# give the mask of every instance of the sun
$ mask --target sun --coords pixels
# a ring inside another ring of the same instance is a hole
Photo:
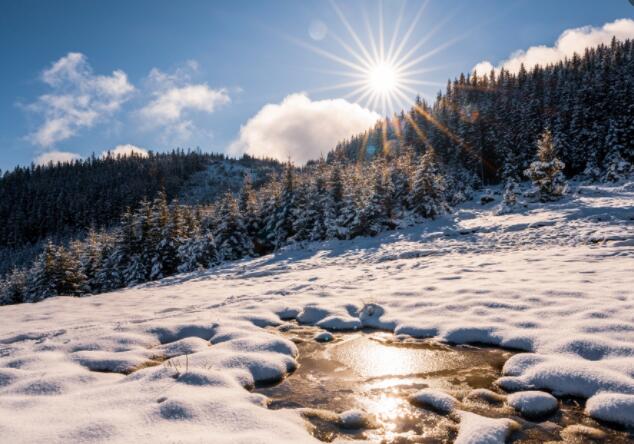
[[[385,95],[388,94],[392,94],[399,85],[398,76],[395,67],[387,63],[379,63],[368,70],[368,86],[374,91],[379,94]]]
[[[393,25],[385,24],[383,2],[379,1],[378,23],[372,24],[364,8],[360,15],[365,20],[366,40],[356,31],[335,0],[331,0],[331,5],[347,33],[349,38],[344,38],[336,34],[334,27],[325,27],[324,33],[317,38],[310,36],[315,40],[320,42],[318,46],[287,36],[292,41],[325,58],[344,66],[346,71],[317,69],[321,72],[346,77],[347,81],[311,90],[307,92],[319,92],[342,89],[349,89],[347,93],[340,97],[387,116],[409,106],[418,94],[427,98],[434,97],[421,91],[419,87],[442,88],[444,84],[421,78],[427,73],[444,67],[428,65],[429,58],[465,37],[460,35],[444,41],[438,45],[422,51],[433,35],[441,29],[446,19],[429,28],[418,25],[428,1],[423,2],[415,14],[406,14],[406,1],[402,0],[400,10]],[[337,53],[326,50],[322,45],[327,41],[334,41],[344,50]],[[415,38],[417,29],[426,29],[426,34]],[[394,10],[397,3],[390,3],[390,11]],[[393,28],[391,33],[386,33],[386,26]],[[420,67],[424,61],[426,66]]]

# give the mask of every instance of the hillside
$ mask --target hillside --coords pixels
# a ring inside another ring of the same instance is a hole
[[[275,161],[257,159],[246,156],[239,159],[228,159],[224,155],[176,150],[170,153],[149,153],[148,157],[132,156],[98,158],[94,157],[69,163],[45,166],[18,167],[0,177],[0,275],[14,267],[28,264],[43,248],[42,240],[49,239],[62,243],[85,236],[88,229],[108,229],[118,224],[125,209],[137,209],[143,199],[152,200],[163,190],[168,200],[181,198],[185,203],[211,204],[228,191],[234,192],[239,190],[246,175],[252,176],[256,187],[281,170],[281,164]]]
[[[561,397],[587,398],[586,413],[593,418],[634,427],[634,356],[631,313],[634,309],[631,292],[634,282],[630,267],[634,258],[634,187],[629,183],[619,186],[582,186],[573,183],[571,195],[552,204],[526,204],[518,213],[496,216],[500,195],[486,205],[471,202],[460,205],[452,215],[373,238],[310,243],[305,249],[289,248],[270,256],[228,263],[213,270],[181,275],[138,287],[85,298],[54,297],[42,302],[0,307],[0,408],[0,431],[14,442],[63,442],[84,440],[113,442],[154,441],[205,442],[212,436],[215,443],[258,442],[319,442],[309,435],[298,408],[267,409],[268,399],[249,390],[253,383],[283,377],[296,367],[297,347],[281,335],[291,319],[334,331],[335,340],[343,340],[339,329],[379,328],[394,332],[401,339],[415,337],[455,343],[483,343],[521,350],[506,362],[495,390],[504,398],[507,390],[547,390]],[[443,418],[465,435],[476,432],[508,436],[516,426],[525,431],[535,423],[514,417],[512,422],[497,422],[459,412],[469,407],[465,398],[456,412]],[[543,423],[553,440],[569,431]],[[600,423],[588,418],[583,427],[601,427]],[[38,428],[30,426],[37,417]]]
[[[517,74],[503,70],[484,73],[462,74],[448,84],[432,104],[418,98],[413,107],[386,122],[379,122],[376,127],[339,144],[329,156],[329,160],[355,162],[379,155],[396,156],[408,146],[420,154],[432,148],[442,160],[454,168],[464,168],[475,180],[484,185],[504,182],[510,178],[521,179],[524,171],[534,159],[534,147],[545,127],[552,131],[558,156],[565,163],[565,172],[568,177],[582,174],[593,179],[607,178],[614,181],[622,173],[621,160],[634,163],[634,44],[632,40],[618,41],[614,39],[610,45],[601,45],[554,64],[526,68],[522,66]]]

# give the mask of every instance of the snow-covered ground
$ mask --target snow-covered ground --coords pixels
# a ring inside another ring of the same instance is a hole
[[[312,245],[305,249],[289,249],[273,256],[237,262],[208,272],[178,276],[145,286],[81,299],[57,297],[39,303],[0,307],[0,442],[211,442],[215,443],[312,442],[299,414],[293,410],[267,410],[264,396],[247,391],[255,382],[278,379],[294,369],[297,350],[292,342],[263,327],[280,324],[291,319],[329,329],[384,328],[403,336],[430,337],[454,343],[481,342],[524,350],[507,361],[499,385],[509,391],[540,390],[588,398],[587,413],[597,418],[634,426],[634,183],[618,187],[585,187],[566,200],[546,205],[532,205],[515,214],[494,217],[495,203],[484,206],[471,202],[460,208],[455,215],[374,238]],[[459,439],[472,443],[474,436],[505,438],[511,425],[463,413]],[[526,407],[529,396],[515,397]]]

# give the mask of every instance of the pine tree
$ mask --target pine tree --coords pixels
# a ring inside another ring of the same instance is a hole
[[[55,253],[52,282],[54,285],[54,292],[59,295],[76,296],[80,295],[85,291],[86,279],[85,275],[82,273],[79,258],[74,255],[73,252],[69,251],[63,247],[59,247],[55,249]]]
[[[254,241],[260,229],[260,221],[257,214],[257,203],[256,194],[253,188],[251,176],[247,174],[244,178],[238,201],[238,208],[243,220],[250,238]]]
[[[27,284],[27,273],[21,269],[15,268],[5,277],[5,279],[0,281],[0,305],[16,304],[24,301]]]
[[[289,240],[296,242],[300,242],[310,240],[315,222],[315,213],[310,210],[309,203],[312,198],[309,185],[306,181],[302,181],[295,185],[294,211],[292,218],[293,237]]]
[[[253,255],[253,245],[243,221],[235,199],[230,193],[227,193],[222,200],[219,210],[219,223],[215,233],[216,246],[220,260],[234,260]]]
[[[98,269],[101,258],[101,243],[95,230],[91,228],[88,233],[84,242],[76,243],[73,249],[78,255],[81,273],[85,276],[86,282],[84,291],[88,293],[95,293],[99,292],[99,286],[97,277]]]
[[[218,254],[213,236],[210,231],[203,234],[199,234],[189,238],[180,245],[178,251],[180,264],[178,268],[178,272],[189,272],[207,269],[218,263]]]
[[[566,165],[556,157],[555,148],[551,131],[546,128],[537,144],[538,148],[537,154],[538,160],[531,163],[530,167],[525,171],[525,175],[531,179],[536,189],[540,201],[544,202],[557,199],[565,193],[567,185],[562,171]]]
[[[325,240],[327,236],[326,211],[330,196],[328,192],[326,178],[326,167],[322,158],[315,172],[309,201],[307,203],[308,206],[306,210],[308,219],[312,221],[312,229],[310,235],[310,240],[318,241]]]
[[[497,210],[496,214],[501,215],[510,213],[514,211],[518,203],[517,198],[517,194],[519,187],[516,181],[512,179],[508,179],[506,183],[502,200]]]
[[[25,302],[35,302],[57,295],[56,291],[55,266],[56,247],[49,241],[44,250],[35,261],[28,273],[24,299]]]
[[[294,169],[292,164],[288,162],[285,167],[284,178],[282,184],[282,188],[278,203],[272,218],[269,220],[269,238],[275,249],[279,249],[286,241],[294,235],[293,224],[293,219],[296,209],[296,203]]]
[[[447,210],[447,204],[445,198],[445,191],[446,187],[444,179],[440,173],[437,164],[435,150],[429,149],[422,157],[416,171],[410,199],[412,208],[414,213],[425,218],[434,218],[446,212]]]
[[[366,235],[373,236],[387,228],[393,228],[393,224],[391,220],[391,213],[392,205],[391,200],[392,192],[387,185],[389,178],[386,172],[384,163],[379,161],[375,161],[372,170],[374,183],[371,195],[357,220],[357,224],[354,228],[354,235]]]
[[[610,182],[617,182],[629,176],[632,169],[632,164],[626,160],[623,156],[626,150],[626,144],[628,143],[625,139],[625,131],[622,121],[611,120],[608,133],[606,137],[607,154],[603,162],[605,171],[604,180]]]
[[[338,163],[332,164],[330,177],[328,183],[328,194],[324,206],[324,222],[326,229],[326,237],[330,239],[341,239],[347,237],[345,227],[350,227],[348,210],[350,209],[349,202],[344,202],[344,184],[342,176],[342,166]]]

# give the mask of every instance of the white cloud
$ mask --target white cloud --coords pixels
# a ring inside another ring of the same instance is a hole
[[[205,84],[197,84],[180,87],[175,87],[159,93],[157,97],[139,111],[145,122],[153,126],[170,124],[181,121],[185,112],[189,110],[211,113],[219,106],[228,103],[230,99],[225,89],[211,89]]]
[[[145,80],[146,89],[153,99],[136,112],[142,127],[146,130],[159,130],[159,140],[165,144],[172,144],[190,143],[195,136],[204,136],[205,139],[210,137],[209,131],[198,128],[194,122],[196,113],[213,113],[218,107],[229,103],[231,99],[227,90],[223,88],[214,89],[209,87],[206,83],[196,83],[192,80],[198,73],[199,67],[196,61],[190,60],[169,74],[154,67]]]
[[[114,157],[122,156],[121,157],[129,156],[133,154],[140,157],[147,157],[149,152],[145,149],[131,144],[122,144],[118,145],[112,149],[103,151],[101,154],[102,158],[107,156],[109,154]]]
[[[43,121],[37,130],[29,135],[28,139],[35,144],[45,147],[49,147],[60,141],[70,138],[83,128],[89,128],[118,110],[121,106],[130,96],[134,88],[128,81],[127,76],[123,71],[116,70],[109,76],[95,75],[85,56],[80,53],[68,53],[43,72],[40,79],[52,88],[52,93],[42,95],[33,103],[27,106],[27,109],[42,116]]]
[[[51,151],[42,154],[38,156],[34,160],[35,164],[45,166],[45,165],[61,163],[68,163],[81,158],[81,156],[75,153],[69,152],[55,151]]]
[[[588,26],[566,30],[559,37],[552,48],[544,45],[531,47],[526,50],[519,50],[512,54],[510,58],[501,62],[495,69],[503,68],[514,73],[518,72],[522,62],[528,70],[537,64],[544,65],[560,61],[567,57],[571,58],[574,53],[582,54],[586,48],[595,47],[601,44],[609,44],[614,36],[618,41],[634,37],[634,19],[618,19],[613,22],[607,23],[600,27],[594,27]],[[488,73],[493,66],[489,61],[482,61],[473,68],[480,74]]]
[[[342,99],[314,101],[304,94],[293,94],[288,96],[279,104],[267,104],[241,128],[239,138],[230,146],[229,151],[232,155],[247,153],[251,155],[273,157],[285,161],[289,156],[294,162],[301,163],[314,159],[334,148],[337,142],[352,135],[366,130],[380,118],[378,114]]]

